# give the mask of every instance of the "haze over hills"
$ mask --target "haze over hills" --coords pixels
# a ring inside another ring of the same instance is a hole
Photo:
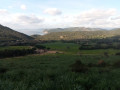
[[[21,32],[22,32],[27,35],[31,35],[36,34],[43,35],[44,34],[43,30],[45,29],[42,28],[38,28],[40,29],[16,29]]]
[[[44,30],[45,35],[33,35],[31,36],[38,40],[67,40],[82,39],[96,39],[96,38],[100,39],[109,37],[118,36],[120,35],[120,29],[118,28],[119,29],[108,30],[97,28],[92,28],[78,27],[74,27],[70,28],[66,28],[62,29],[63,28],[50,29]]]
[[[12,41],[16,40],[14,41],[19,40],[32,40],[33,38],[29,36],[19,32],[13,30],[5,26],[1,25],[0,26],[0,41]]]

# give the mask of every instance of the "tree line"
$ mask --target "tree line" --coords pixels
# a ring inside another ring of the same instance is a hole
[[[1,51],[0,52],[0,58],[13,57],[18,56],[22,56],[30,54],[32,54],[36,51],[35,50],[34,48],[30,49],[22,49],[10,50],[6,50],[8,49]]]

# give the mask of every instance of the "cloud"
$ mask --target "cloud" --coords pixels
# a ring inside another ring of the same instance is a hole
[[[48,23],[45,25],[47,25],[46,27],[58,28],[61,27],[59,28],[70,27],[87,27],[102,28],[115,28],[120,27],[118,23],[120,23],[120,18],[115,16],[119,13],[118,12],[116,9],[91,9],[83,12],[78,13],[80,14],[77,13],[73,15],[71,14],[62,15],[58,17],[52,17],[46,18],[46,22],[44,23]],[[116,20],[112,20],[112,17],[119,18]]]
[[[76,15],[73,22],[75,23],[73,24],[77,26],[78,25],[79,26],[84,25],[82,26],[95,27],[101,27],[99,26],[106,27],[107,25],[107,28],[110,22],[112,24],[114,22],[111,22],[111,16],[112,18],[115,14],[116,16],[117,10],[115,9],[102,10],[100,9],[94,9],[87,11],[83,12],[78,15]],[[111,27],[110,25],[109,27]]]
[[[26,5],[22,4],[24,5],[22,5],[19,7],[23,10],[26,10],[27,9]]]
[[[0,24],[4,23],[2,22],[7,22],[10,18],[10,14],[7,9],[0,9]]]
[[[37,24],[43,22],[45,20],[42,18],[40,18],[34,15],[29,16],[25,15],[20,15],[19,17],[18,15],[18,20],[22,22],[22,23],[33,24]]]
[[[40,28],[44,26],[44,21],[46,20],[42,17],[38,15],[28,14],[27,15],[22,13],[9,13],[5,15],[0,14],[0,24],[7,26],[16,30],[19,29],[17,30],[22,29],[35,29]]]
[[[45,10],[44,9],[44,13],[46,13],[52,15],[61,15],[62,13],[63,12],[56,8],[49,8]]]
[[[120,20],[120,16],[115,16],[117,17],[112,17],[111,20]]]
[[[30,15],[32,14],[16,13],[11,13],[9,12],[5,9],[0,9],[0,24],[2,24],[6,26],[10,27],[14,29],[31,29],[48,28],[56,28],[73,27],[87,27],[104,28],[120,28],[120,19],[119,12],[115,9],[93,9],[86,11],[74,14],[75,15],[69,14],[60,15],[56,17],[50,17],[44,16],[40,17],[42,16],[38,14]]]
[[[8,13],[7,9],[0,9],[0,15],[7,14]]]

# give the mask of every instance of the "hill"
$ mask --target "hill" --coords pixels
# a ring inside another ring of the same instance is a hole
[[[60,28],[49,30],[43,30],[48,34],[42,35],[35,35],[34,37],[34,35],[32,36],[38,40],[68,40],[83,39],[100,39],[110,37],[119,36],[120,34],[120,29],[118,28],[119,29],[107,30],[96,28],[83,28],[85,27],[80,28],[76,27],[78,28],[72,28],[60,29],[62,28],[58,29]]]
[[[46,34],[53,32],[63,32],[70,31],[68,32],[79,31],[96,31],[103,30],[105,29],[97,28],[92,28],[78,27],[72,27],[68,28],[58,28],[50,29],[46,29],[43,31],[45,35]]]
[[[29,36],[19,32],[13,30],[8,27],[1,25],[0,26],[0,42],[13,41],[23,41],[32,40],[33,38]]]

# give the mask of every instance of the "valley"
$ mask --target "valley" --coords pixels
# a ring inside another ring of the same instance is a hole
[[[120,73],[120,43],[119,30],[117,31],[103,31],[105,30],[99,31],[75,31],[67,32],[69,31],[61,32],[51,32],[42,36],[30,36],[19,33],[11,30],[10,32],[3,29],[0,29],[2,34],[2,36],[0,36],[0,90],[105,90],[103,89],[110,90],[119,90],[120,86],[120,77],[119,79]],[[65,36],[66,34],[66,37],[58,38],[62,35]],[[8,34],[3,34],[6,32]],[[9,39],[6,41],[7,37]],[[112,34],[108,34],[108,32],[110,33]],[[5,28],[7,27],[2,27]]]

